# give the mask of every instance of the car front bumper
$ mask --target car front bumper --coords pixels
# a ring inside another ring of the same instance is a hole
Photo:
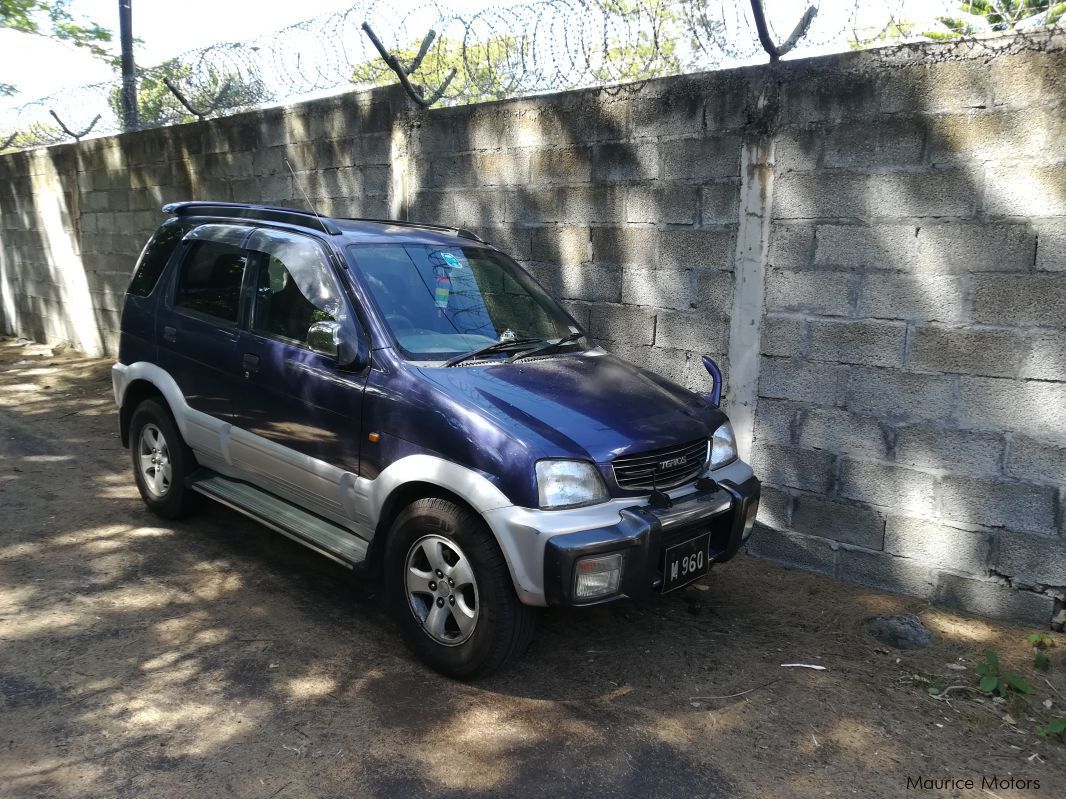
[[[739,485],[725,481],[718,483],[709,480],[697,491],[673,502],[669,507],[635,506],[623,509],[619,523],[607,527],[552,537],[547,543],[544,558],[544,583],[546,604],[565,606],[595,604],[624,597],[638,597],[661,589],[663,582],[664,554],[667,548],[709,532],[708,560],[711,564],[726,562],[734,556],[750,533],[760,497],[760,482],[753,476]],[[623,568],[618,592],[588,601],[579,601],[574,594],[575,565],[581,558],[614,553],[623,554]]]
[[[740,460],[708,473],[700,488],[693,484],[669,492],[671,507],[651,507],[647,497],[627,500],[619,498],[598,505],[564,510],[539,510],[508,506],[483,513],[503,550],[520,600],[529,605],[583,605],[645,595],[661,589],[663,556],[665,548],[710,532],[708,559],[717,564],[733,557],[752,528],[744,523],[747,516],[753,519],[760,495],[760,484],[747,464]],[[619,592],[589,602],[574,599],[574,564],[583,557],[620,552],[625,559]]]

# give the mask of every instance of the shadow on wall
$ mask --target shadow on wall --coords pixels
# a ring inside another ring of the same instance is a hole
[[[1066,145],[1063,135],[1062,48],[1047,53],[1021,48],[992,62],[959,58],[948,48],[924,65],[890,70],[869,69],[858,55],[849,69],[816,61],[784,66],[762,373],[756,465],[770,485],[752,549],[763,556],[980,613],[1046,624],[1066,594],[1066,550],[1061,511],[1066,480],[1066,364],[1054,349],[1065,342],[1063,237],[1066,233]]]

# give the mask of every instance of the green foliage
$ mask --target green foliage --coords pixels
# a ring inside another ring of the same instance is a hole
[[[989,694],[995,694],[1005,698],[1009,697],[1012,693],[1029,694],[1033,693],[1033,688],[1030,683],[1021,676],[1013,672],[1002,670],[998,657],[994,651],[987,650],[984,658],[976,667],[977,674],[981,676],[979,687],[982,692]]]
[[[1057,23],[1066,12],[1066,2],[1052,3],[1047,0],[963,0],[959,5],[959,10],[970,16],[970,20],[948,17],[937,17],[937,21],[947,30],[924,32],[923,36],[936,40],[946,40],[966,36],[972,36],[980,32],[981,28],[973,23],[973,18],[983,18],[993,31],[1013,30],[1019,22],[1042,12],[1047,12],[1045,24],[1051,25]]]
[[[1048,632],[1032,633],[1027,638],[1028,643],[1034,650],[1034,667],[1043,671],[1047,671],[1050,666],[1050,660],[1048,656],[1047,651],[1055,646],[1055,642]]]
[[[1066,716],[1062,716],[1050,720],[1046,726],[1039,726],[1035,728],[1035,732],[1040,736],[1055,739],[1062,743],[1066,744]]]
[[[0,0],[0,27],[68,43],[74,46],[88,50],[94,57],[113,60],[106,46],[112,39],[111,31],[92,22],[76,19],[69,10],[71,0]],[[17,88],[11,84],[0,82],[0,95],[12,95]]]

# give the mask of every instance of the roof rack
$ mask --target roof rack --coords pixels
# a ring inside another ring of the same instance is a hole
[[[458,237],[480,242],[485,242],[478,235],[469,230],[461,228],[400,220],[373,218],[349,217],[342,217],[349,221],[377,223],[423,229],[451,234]]]
[[[161,210],[165,213],[170,213],[179,216],[208,216],[256,219],[294,224],[306,225],[309,219],[315,219],[322,228],[332,235],[341,235],[344,231],[334,223],[333,218],[320,216],[312,211],[275,206],[217,201],[186,201],[166,204]],[[440,232],[475,241],[484,242],[481,238],[471,231],[465,229],[399,220],[372,218],[345,217],[346,221],[366,222],[393,225]]]
[[[332,235],[340,235],[344,232],[328,217],[323,217],[311,211],[273,206],[215,201],[189,201],[165,204],[161,211],[179,216],[208,216],[253,219],[303,225],[307,225],[309,219],[314,219],[326,231]]]

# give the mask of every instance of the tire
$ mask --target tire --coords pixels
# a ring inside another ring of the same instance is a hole
[[[386,599],[412,652],[433,669],[451,678],[466,680],[487,676],[524,653],[533,636],[534,610],[518,601],[505,559],[491,531],[478,514],[445,498],[426,498],[415,501],[399,514],[388,533],[385,554]],[[473,610],[473,623],[466,619],[465,628],[458,622]]]
[[[130,451],[135,481],[143,501],[150,511],[165,519],[178,519],[188,515],[200,506],[201,496],[187,487],[186,479],[197,467],[194,455],[182,438],[168,409],[158,400],[150,399],[140,403],[133,412],[130,428]]]

